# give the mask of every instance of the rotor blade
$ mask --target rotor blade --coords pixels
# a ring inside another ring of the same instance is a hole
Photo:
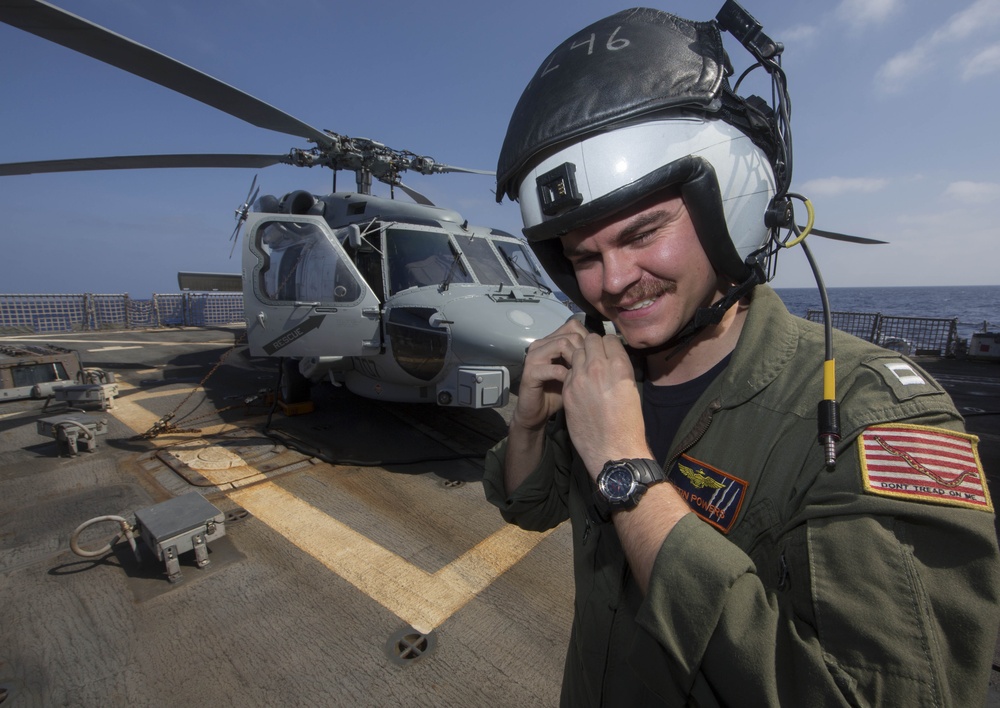
[[[282,163],[293,164],[290,155],[231,154],[173,154],[171,155],[144,155],[67,159],[0,164],[0,176],[6,176],[48,173],[105,170],[162,168],[260,168]]]
[[[257,176],[255,173],[248,193],[247,199],[245,201],[246,204],[251,204],[255,196],[254,190],[256,186]]]
[[[0,0],[0,21],[76,51],[168,88],[259,127],[305,138],[324,146],[332,145],[332,139],[325,133],[260,100],[181,62],[41,0]]]
[[[439,163],[427,156],[414,156],[408,162],[406,169],[414,170],[426,175],[454,172],[495,176],[495,171],[482,170],[453,166]]]
[[[888,244],[889,242],[869,238],[850,235],[813,228],[809,233],[821,237],[836,240],[854,243],[867,245]],[[806,228],[802,226],[798,226],[800,232]]]
[[[480,175],[495,176],[497,172],[493,171],[473,169],[447,165],[436,164],[437,171],[444,173],[449,173],[453,172],[458,173],[478,174]]]
[[[399,188],[418,204],[429,206],[435,206],[431,200],[425,196],[400,182],[396,182],[395,185]]]

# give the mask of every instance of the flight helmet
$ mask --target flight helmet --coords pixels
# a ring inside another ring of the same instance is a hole
[[[692,22],[658,10],[635,8],[599,20],[564,41],[545,59],[524,91],[512,115],[498,161],[498,202],[505,196],[519,202],[527,240],[555,284],[590,316],[601,316],[582,298],[571,263],[564,257],[559,236],[603,220],[669,187],[680,190],[702,246],[717,273],[731,283],[742,285],[741,293],[767,278],[761,265],[770,231],[764,220],[784,174],[784,153],[771,106],[758,97],[741,98],[731,90],[727,76],[733,74],[717,22]]]

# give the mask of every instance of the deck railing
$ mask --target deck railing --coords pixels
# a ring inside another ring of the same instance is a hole
[[[835,328],[905,355],[927,355],[950,356],[957,354],[962,344],[958,335],[958,318],[948,319],[890,316],[877,313],[831,312],[831,323]],[[823,310],[808,310],[806,319],[816,322],[823,322]]]
[[[41,333],[155,328],[177,326],[212,326],[244,323],[243,293],[223,292],[185,292],[172,294],[154,294],[148,299],[135,299],[126,294],[0,294],[0,334]],[[874,313],[832,312],[832,324],[836,328],[903,354],[955,355],[961,344],[958,334],[958,320],[891,316]],[[808,310],[806,319],[816,322],[823,322],[822,310]]]
[[[33,333],[161,328],[175,326],[211,326],[244,323],[243,297],[241,293],[221,292],[202,293],[186,292],[173,294],[154,294],[148,299],[135,299],[126,294],[0,294],[0,334]]]

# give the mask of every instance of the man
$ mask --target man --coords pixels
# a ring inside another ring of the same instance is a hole
[[[998,554],[991,502],[976,448],[945,391],[910,361],[839,332],[831,336],[838,361],[839,415],[817,427],[825,341],[823,328],[790,315],[770,288],[760,284],[776,240],[765,221],[781,223],[792,154],[779,120],[756,100],[738,98],[727,85],[728,63],[715,22],[694,23],[654,10],[631,10],[603,19],[566,40],[544,61],[514,111],[498,165],[498,193],[520,201],[527,238],[552,278],[588,315],[588,321],[611,320],[619,336],[593,333],[575,319],[529,347],[508,437],[487,458],[484,490],[509,522],[540,531],[570,519],[574,529],[575,615],[562,688],[563,705],[929,705],[983,705],[998,626]]]

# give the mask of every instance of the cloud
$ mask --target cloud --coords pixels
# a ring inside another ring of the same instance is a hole
[[[862,192],[871,192],[881,190],[888,184],[888,180],[879,178],[855,178],[830,177],[811,180],[801,185],[800,190],[806,197],[821,196],[839,196],[847,193]]]
[[[907,78],[916,75],[925,68],[925,65],[930,63],[930,46],[925,44],[918,44],[909,50],[897,54],[884,64],[876,74],[878,83],[883,85],[890,90]]]
[[[783,30],[779,33],[777,33],[773,36],[779,37],[782,42],[787,45],[799,42],[805,42],[810,40],[818,34],[819,28],[813,25],[797,25]]]
[[[963,81],[967,81],[986,75],[1000,71],[1000,43],[997,43],[979,52],[973,57],[966,62],[962,75]]]
[[[876,24],[881,24],[895,14],[902,8],[902,0],[842,0],[836,11],[836,15],[855,29],[862,29],[869,25]]]
[[[959,181],[949,184],[945,191],[946,196],[966,204],[985,204],[1000,201],[1000,183],[964,181]]]
[[[893,56],[876,72],[876,80],[881,86],[894,87],[906,79],[916,76],[934,65],[942,49],[947,46],[965,42],[976,33],[1000,23],[1000,3],[996,0],[975,0],[972,4],[951,16],[944,25],[928,35],[923,36],[910,48]],[[986,55],[978,66],[975,59],[966,64],[965,74],[971,77],[995,70],[997,60],[988,49],[978,55]]]
[[[962,41],[978,31],[985,29],[1000,22],[1000,4],[995,0],[976,0],[969,7],[951,16],[944,26],[932,34],[931,41],[935,43]]]

